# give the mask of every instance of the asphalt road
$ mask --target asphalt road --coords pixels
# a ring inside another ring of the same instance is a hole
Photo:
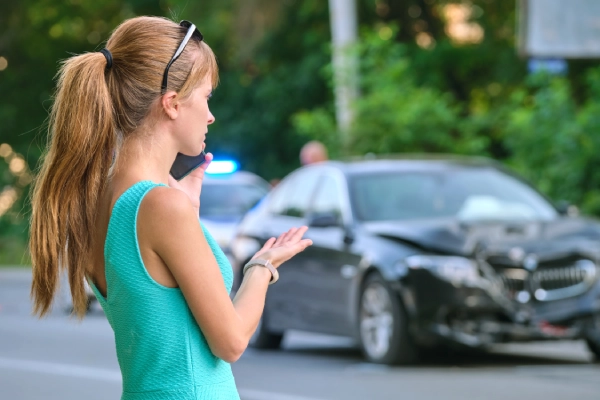
[[[392,400],[465,399],[506,400],[525,399],[529,400],[600,399],[600,365],[592,363],[592,358],[582,342],[538,343],[501,346],[489,353],[473,355],[440,355],[416,367],[386,367],[365,363],[347,339],[291,331],[286,337],[283,351],[260,352],[249,349],[233,367],[242,400]],[[95,308],[83,322],[78,322],[57,309],[47,318],[40,320],[31,317],[29,294],[30,273],[26,270],[0,269],[0,400],[80,400],[119,399],[121,380],[115,354],[112,332],[101,310]]]

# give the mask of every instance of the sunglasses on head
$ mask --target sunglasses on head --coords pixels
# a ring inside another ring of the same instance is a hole
[[[185,20],[182,20],[179,25],[185,28],[187,28],[187,32],[178,48],[169,62],[166,67],[164,72],[163,77],[161,88],[161,94],[164,94],[166,92],[168,84],[168,73],[171,66],[179,57],[183,52],[187,44],[192,37],[196,37],[199,41],[203,41],[203,36],[193,23]]]

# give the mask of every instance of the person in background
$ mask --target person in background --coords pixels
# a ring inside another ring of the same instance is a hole
[[[62,63],[49,124],[49,147],[34,186],[30,235],[30,246],[33,268],[32,294],[35,314],[43,316],[49,312],[57,289],[60,270],[65,268],[68,275],[75,312],[83,317],[88,304],[83,281],[87,278],[115,334],[116,350],[123,381],[122,400],[200,400],[205,399],[240,400],[230,365],[240,357],[257,327],[263,311],[268,285],[277,282],[279,266],[311,244],[310,240],[302,239],[307,227],[293,228],[276,238],[270,238],[245,267],[243,281],[233,300],[229,296],[233,281],[233,273],[226,257],[210,234],[198,220],[202,180],[213,155],[207,152],[206,163],[178,182],[168,174],[177,154],[198,155],[204,148],[208,127],[215,119],[207,105],[218,80],[216,57],[193,23],[184,20],[179,24],[159,17],[138,17],[126,21],[117,27],[102,50],[73,56]]]
[[[329,160],[328,159],[328,153],[326,147],[319,141],[313,140],[308,142],[301,148],[300,155],[300,161],[302,166]]]

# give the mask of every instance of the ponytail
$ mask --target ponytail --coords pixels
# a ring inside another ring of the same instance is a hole
[[[101,52],[95,52],[73,57],[65,61],[59,70],[57,90],[49,121],[49,148],[33,187],[30,244],[33,269],[33,279],[31,294],[34,304],[34,313],[42,317],[49,312],[59,280],[59,272],[67,271],[75,313],[81,317],[86,313],[87,299],[84,287],[85,274],[89,266],[98,201],[106,185],[112,156],[117,144],[112,102],[105,76],[107,59]]]
[[[33,188],[30,239],[30,249],[33,267],[33,281],[31,291],[35,314],[42,316],[49,312],[61,272],[68,274],[75,312],[82,317],[88,305],[83,282],[89,268],[99,201],[105,190],[111,165],[120,141],[138,133],[150,114],[152,105],[161,95],[161,79],[165,68],[187,31],[175,22],[159,17],[137,17],[125,21],[114,30],[106,45],[110,50],[80,55],[66,60],[59,69],[57,90],[49,121],[49,147]],[[215,87],[218,80],[218,68],[214,53],[205,42],[196,40],[190,42],[169,71],[169,87],[184,98],[209,75]]]

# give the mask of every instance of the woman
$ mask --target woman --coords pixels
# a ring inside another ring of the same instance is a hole
[[[57,284],[60,266],[67,268],[76,313],[83,316],[86,306],[84,279],[88,279],[115,333],[117,354],[123,378],[123,399],[239,399],[229,364],[241,356],[260,319],[268,285],[278,279],[276,268],[312,243],[303,237],[306,227],[293,229],[267,242],[246,267],[243,282],[232,303],[228,295],[233,279],[231,267],[211,236],[198,221],[202,177],[213,156],[208,154],[206,163],[178,183],[168,175],[177,154],[196,155],[203,151],[207,128],[214,120],[207,103],[219,77],[215,56],[193,24],[185,21],[179,24],[157,17],[140,17],[123,22],[113,33],[102,51],[75,56],[65,61],[60,70],[56,96],[50,117],[50,145],[34,189],[30,246],[33,263],[32,293],[35,312],[42,317],[49,311]]]

